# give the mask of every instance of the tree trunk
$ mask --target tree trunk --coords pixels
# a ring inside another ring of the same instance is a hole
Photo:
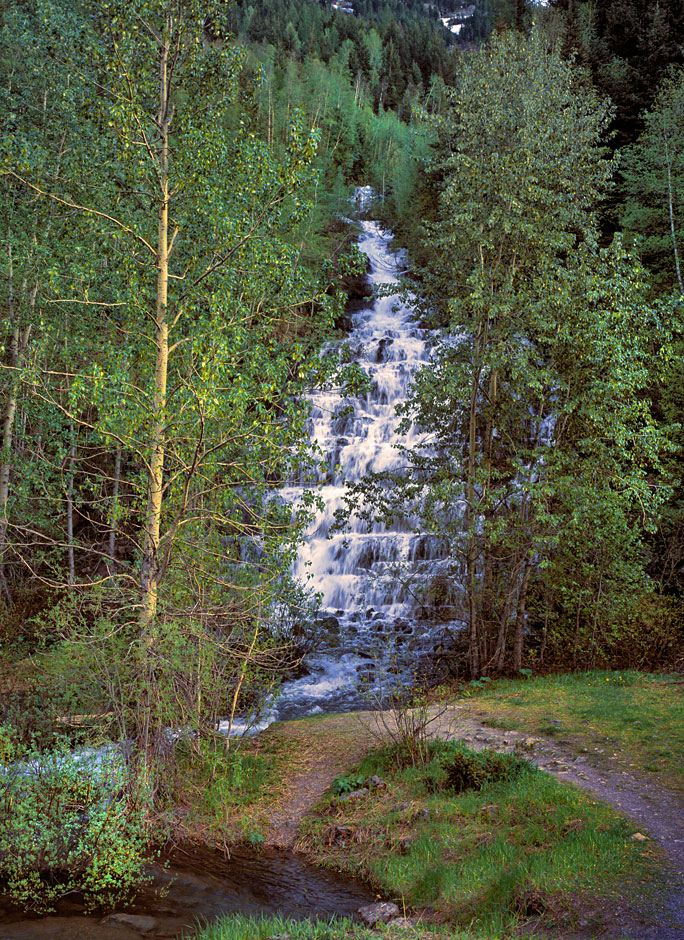
[[[151,438],[151,456],[148,467],[147,504],[143,537],[143,554],[141,570],[141,604],[140,623],[143,642],[152,645],[154,638],[154,622],[157,610],[159,582],[159,555],[164,465],[166,441],[166,398],[169,350],[169,325],[167,315],[168,293],[168,243],[169,209],[168,157],[169,115],[167,72],[170,44],[166,39],[161,49],[159,125],[160,145],[160,201],[158,217],[157,276],[155,319],[155,368]]]
[[[70,420],[69,424],[70,444],[67,475],[67,501],[66,499],[67,510],[68,576],[68,583],[71,588],[75,583],[75,571],[73,515],[74,495],[74,484],[76,453],[76,435],[74,421]]]
[[[663,127],[663,137],[665,149],[668,189],[668,208],[675,267],[677,279],[679,286],[680,292],[684,293],[684,288],[681,274],[675,225],[674,214],[674,202],[671,171],[671,163],[670,152],[667,139],[667,135],[665,127]]]
[[[518,597],[518,602],[516,616],[515,633],[513,653],[513,668],[515,672],[519,672],[522,667],[522,658],[524,646],[524,631],[526,616],[526,599],[532,567],[529,558],[526,558],[524,564]]]
[[[0,453],[0,583],[9,601],[10,599],[5,570],[5,558],[7,543],[9,489],[14,425],[18,403],[19,385],[19,377],[17,371],[20,367],[30,340],[31,324],[20,330],[14,307],[13,264],[10,234],[8,241],[8,309],[10,321],[13,325],[10,346],[9,364],[14,371],[11,377],[9,389],[2,416],[2,449]],[[38,285],[37,281],[28,301],[32,312],[35,306]]]
[[[478,678],[481,668],[479,649],[478,614],[476,596],[476,566],[477,554],[474,521],[476,447],[477,390],[478,386],[478,376],[473,376],[469,418],[469,431],[466,502],[466,516],[465,520],[468,543],[467,548],[467,586],[469,633],[469,655],[470,671],[473,678]]]
[[[121,478],[121,460],[122,456],[121,445],[116,447],[112,499],[112,504],[110,528],[108,543],[108,555],[107,566],[110,573],[116,569],[116,539],[118,527],[118,517],[117,519],[119,491]]]
[[[153,769],[159,729],[154,714],[157,695],[154,656],[157,637],[157,614],[160,572],[160,539],[164,464],[167,439],[166,406],[169,348],[168,297],[169,263],[169,131],[170,123],[168,75],[170,49],[169,22],[160,44],[160,82],[159,111],[157,119],[159,155],[157,168],[160,190],[158,217],[158,237],[156,263],[157,275],[155,313],[155,365],[150,436],[151,452],[147,470],[147,500],[142,545],[139,629],[141,681],[140,700],[136,721],[136,738],[143,796],[149,815],[154,797],[154,780]]]

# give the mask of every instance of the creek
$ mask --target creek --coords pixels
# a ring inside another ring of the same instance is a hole
[[[368,257],[370,285],[382,292],[351,316],[352,330],[339,345],[340,360],[356,362],[369,378],[368,393],[344,399],[338,390],[321,390],[310,394],[309,434],[322,455],[316,490],[325,506],[311,524],[294,567],[294,575],[323,597],[315,651],[304,657],[304,675],[283,684],[277,697],[255,721],[254,715],[232,724],[232,733],[261,730],[273,722],[325,712],[337,712],[378,706],[389,686],[398,680],[410,684],[434,656],[435,649],[451,642],[450,624],[438,626],[428,593],[420,589],[427,573],[435,571],[441,557],[435,538],[415,530],[415,520],[403,515],[385,523],[352,516],[342,531],[335,531],[336,513],[343,509],[347,484],[357,483],[369,474],[400,470],[405,459],[400,447],[415,447],[424,436],[415,424],[400,435],[397,407],[406,401],[414,375],[430,358],[430,335],[417,324],[414,309],[399,296],[401,274],[407,263],[404,255],[390,251],[392,236],[375,221],[363,219],[358,247]],[[281,489],[282,497],[296,504],[311,481],[300,479]],[[361,189],[357,196],[362,212],[371,192]],[[220,729],[228,731],[228,721]]]
[[[230,913],[241,913],[249,915],[274,914],[296,918],[327,918],[353,914],[358,908],[375,900],[375,895],[364,886],[350,879],[312,866],[294,853],[270,848],[254,849],[239,846],[227,859],[223,854],[209,850],[177,849],[167,867],[152,868],[153,884],[140,893],[134,905],[125,909],[128,913],[154,918],[155,926],[144,935],[151,938],[192,936],[198,925]],[[0,940],[139,940],[140,931],[121,924],[104,924],[102,916],[83,914],[78,899],[61,902],[55,915],[33,919],[0,898]]]

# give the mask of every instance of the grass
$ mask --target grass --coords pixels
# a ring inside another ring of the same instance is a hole
[[[613,760],[617,759],[645,773],[658,775],[660,781],[674,788],[684,788],[684,683],[680,677],[623,671],[619,672],[591,672],[531,678],[523,680],[501,680],[469,688],[469,701],[481,717],[492,726],[563,738],[578,748],[599,745]]]
[[[231,915],[217,921],[201,930],[196,936],[196,940],[265,940],[272,937],[286,937],[290,940],[380,940],[384,937],[388,940],[415,938],[431,938],[437,940],[441,936],[450,940],[472,940],[472,934],[437,928],[430,929],[419,927],[409,933],[406,929],[380,928],[377,932],[366,929],[346,919],[324,922],[298,921],[285,919],[277,916],[258,918],[239,915]]]
[[[203,838],[209,843],[225,843],[247,841],[257,844],[262,842],[268,826],[268,807],[277,800],[284,790],[288,764],[293,755],[293,748],[272,734],[247,743],[226,753],[224,741],[204,743],[199,751],[195,748],[179,755],[179,770],[177,788],[173,795],[174,802],[183,807],[183,827],[192,839]]]
[[[381,892],[412,908],[430,907],[438,917],[470,932],[468,936],[500,937],[531,920],[540,927],[571,923],[581,894],[583,911],[592,900],[616,896],[630,877],[644,876],[652,864],[646,853],[629,840],[634,828],[605,806],[520,759],[501,755],[502,762],[510,761],[510,774],[459,794],[448,786],[448,770],[456,754],[467,760],[474,753],[454,742],[433,742],[430,762],[424,767],[399,767],[390,749],[372,752],[360,763],[358,774],[381,776],[388,785],[361,799],[342,803],[332,792],[319,808],[318,813],[304,823],[300,845],[315,861],[368,878]]]
[[[226,754],[223,741],[207,744],[199,755],[195,748],[182,759],[177,789],[171,796],[182,808],[184,835],[191,839],[221,845],[245,841],[260,844],[271,830],[273,818],[292,795],[297,793],[302,779],[342,770],[368,750],[372,741],[363,725],[349,719],[348,715],[316,716],[305,719],[274,724],[255,738],[243,740],[237,749]]]

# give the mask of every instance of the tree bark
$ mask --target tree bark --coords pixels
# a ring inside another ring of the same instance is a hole
[[[679,257],[674,216],[674,202],[671,169],[671,161],[666,129],[663,126],[663,139],[665,148],[668,191],[668,205],[670,226],[676,275],[679,286],[680,292],[684,293],[684,289],[680,267]]]
[[[75,583],[74,531],[73,524],[74,490],[74,484],[76,453],[76,434],[74,422],[70,420],[69,424],[70,444],[67,475],[67,498],[66,502],[67,514],[68,572],[68,583],[71,588]]]
[[[513,668],[515,672],[519,672],[522,667],[522,660],[524,645],[524,631],[526,616],[526,601],[528,588],[532,567],[529,557],[525,559],[518,597],[513,654]]]
[[[479,677],[481,668],[479,650],[478,611],[476,599],[476,566],[477,556],[474,526],[475,478],[476,456],[476,432],[478,376],[474,375],[472,383],[469,422],[466,506],[466,529],[468,542],[467,547],[467,585],[469,632],[469,658],[471,675],[475,678]]]
[[[108,544],[108,557],[107,566],[110,573],[115,570],[116,564],[116,540],[118,528],[118,520],[117,515],[118,501],[121,477],[121,466],[122,452],[120,444],[116,449],[113,483],[112,498],[112,511]]]
[[[8,309],[10,321],[13,325],[10,346],[9,364],[14,371],[11,377],[9,389],[2,416],[2,449],[0,453],[0,585],[10,601],[5,569],[5,556],[7,543],[9,488],[11,469],[11,461],[15,419],[17,410],[19,389],[19,377],[17,371],[20,367],[30,340],[31,330],[30,322],[22,331],[19,326],[14,306],[13,263],[10,235],[8,239]],[[29,297],[29,304],[32,312],[35,306],[38,285],[37,281]]]
[[[158,216],[158,236],[156,258],[156,297],[154,317],[155,329],[155,361],[150,438],[151,449],[147,472],[147,496],[142,545],[139,628],[140,662],[140,702],[136,717],[136,738],[140,777],[148,820],[154,799],[154,767],[159,730],[155,716],[157,696],[155,673],[155,650],[158,634],[157,616],[160,573],[160,539],[163,496],[163,478],[167,439],[166,406],[169,351],[168,294],[169,268],[169,129],[170,125],[169,92],[170,21],[159,43],[160,53],[159,110],[156,123],[158,132],[158,160],[157,171],[160,190]]]
[[[157,611],[159,583],[159,555],[164,465],[166,442],[166,402],[169,348],[169,326],[167,314],[168,297],[169,225],[169,185],[168,174],[169,118],[168,79],[167,74],[170,46],[168,38],[164,38],[161,48],[160,77],[160,104],[158,121],[160,144],[159,168],[160,184],[160,201],[158,214],[157,277],[155,316],[155,367],[151,437],[151,456],[148,468],[147,502],[143,540],[143,553],[141,571],[141,602],[140,623],[143,642],[151,645],[154,640],[154,622]]]

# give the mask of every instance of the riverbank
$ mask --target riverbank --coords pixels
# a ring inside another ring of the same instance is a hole
[[[367,801],[336,804],[331,788],[346,760],[348,786],[359,785],[372,773],[373,752],[388,713],[360,713],[316,717],[274,726],[262,737],[292,754],[287,786],[262,814],[264,841],[293,845],[318,863],[369,877],[380,891],[415,908],[440,906],[427,899],[420,872],[440,867],[446,882],[464,861],[480,854],[493,880],[514,880],[504,847],[518,845],[518,854],[537,857],[531,875],[552,872],[552,902],[531,891],[528,907],[540,906],[537,913],[520,911],[518,885],[499,906],[500,926],[490,920],[488,937],[505,936],[512,923],[530,920],[537,931],[543,921],[562,926],[562,937],[680,937],[677,912],[661,889],[669,883],[674,892],[684,864],[678,853],[684,844],[682,802],[676,791],[665,786],[662,774],[648,770],[648,755],[668,742],[675,757],[683,733],[664,721],[647,740],[640,737],[633,713],[638,710],[642,729],[657,725],[659,714],[676,715],[682,690],[676,677],[615,673],[593,673],[575,677],[554,677],[478,684],[451,700],[431,729],[437,737],[459,738],[475,749],[489,748],[522,755],[556,779],[541,775],[526,788],[467,797],[465,810],[457,801],[430,793],[418,778],[405,793],[406,781],[396,780],[389,789]],[[458,903],[481,917],[493,895],[481,886]],[[541,701],[547,701],[546,724],[539,728]],[[559,721],[567,734],[544,733],[543,727],[556,728]],[[681,783],[671,762],[668,781]],[[391,808],[404,802],[410,807],[393,815]],[[445,834],[444,812],[455,828]],[[512,697],[515,702],[506,710],[496,706]],[[519,809],[534,806],[531,818]],[[441,915],[453,919],[447,903]],[[434,801],[444,809],[432,816]],[[418,814],[430,809],[431,821]],[[520,731],[507,729],[515,719]],[[375,768],[387,777],[387,770],[378,764]],[[555,825],[545,826],[551,813]],[[626,729],[617,745],[619,728]],[[406,853],[406,838],[414,843]]]
[[[421,936],[442,928],[452,938],[495,940],[526,932],[538,937],[681,940],[681,893],[676,897],[684,866],[684,818],[682,794],[664,786],[662,770],[647,771],[646,757],[669,742],[675,756],[684,731],[664,722],[642,746],[639,733],[681,706],[682,687],[676,677],[594,672],[579,676],[482,683],[445,694],[441,705],[430,705],[430,734],[439,742],[458,739],[474,751],[497,750],[530,770],[508,780],[483,780],[483,785],[460,793],[443,784],[447,761],[435,751],[423,767],[404,766],[381,744],[393,729],[391,712],[357,712],[282,722],[226,751],[221,745],[210,760],[187,762],[176,793],[187,836],[197,844],[228,847],[230,859],[220,852],[182,848],[171,861],[176,885],[164,900],[143,891],[135,906],[119,911],[156,920],[149,937],[195,936],[200,921],[218,922],[207,940],[260,939],[287,933],[292,940],[309,940],[308,928],[291,917],[353,913],[364,899],[381,895],[415,918],[407,926],[391,928],[390,936]],[[20,940],[51,938],[133,940],[142,933],[129,925],[82,917],[74,908],[43,920],[1,917],[0,936]],[[339,871],[351,877],[353,899],[347,909],[329,901],[333,888],[309,911],[292,908],[297,897],[316,898],[317,871],[309,865],[326,867],[336,886]],[[369,932],[339,924],[311,937],[367,939]],[[667,770],[674,784],[682,781],[671,761]],[[354,790],[367,791],[348,800],[343,797]],[[557,728],[562,721],[563,735],[542,730]],[[288,926],[276,918],[288,915]]]

